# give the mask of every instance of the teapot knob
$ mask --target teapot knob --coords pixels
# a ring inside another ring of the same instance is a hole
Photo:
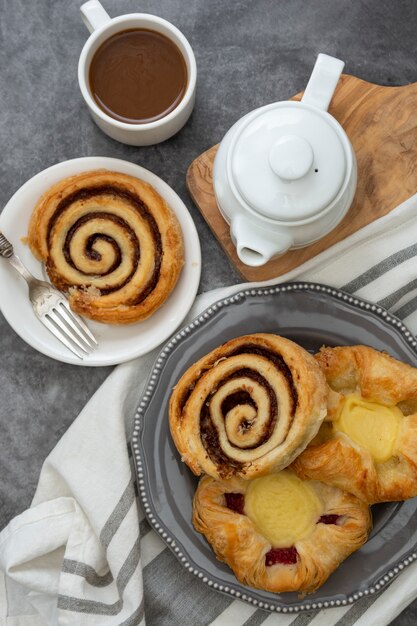
[[[269,162],[272,169],[280,178],[288,181],[300,179],[308,173],[313,163],[314,155],[312,147],[307,140],[302,137],[294,135],[285,135],[273,144],[269,153]]]

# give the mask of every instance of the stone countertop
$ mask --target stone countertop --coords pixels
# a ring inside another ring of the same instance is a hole
[[[346,60],[345,71],[372,82],[388,85],[401,85],[417,80],[417,14],[414,0],[391,1],[387,0],[280,0],[140,0],[103,0],[103,5],[111,16],[140,11],[158,14],[177,25],[185,34],[195,51],[198,69],[198,86],[195,110],[186,127],[173,139],[153,147],[138,148],[122,145],[104,135],[91,120],[78,88],[77,65],[79,54],[88,34],[81,20],[78,8],[81,3],[74,0],[2,0],[0,12],[2,41],[0,52],[0,75],[1,203],[1,207],[25,181],[46,167],[67,159],[95,155],[116,157],[135,162],[153,171],[173,187],[186,203],[197,226],[202,244],[203,265],[200,291],[239,282],[239,277],[228,261],[189,197],[185,185],[186,170],[193,159],[221,139],[227,129],[240,117],[258,106],[289,97],[303,88],[310,75],[317,53],[324,52]],[[30,504],[43,460],[72,422],[86,402],[110,372],[110,368],[82,368],[56,362],[36,352],[19,338],[0,315],[0,427],[0,528]],[[393,622],[396,626],[415,625],[417,618],[417,600]]]

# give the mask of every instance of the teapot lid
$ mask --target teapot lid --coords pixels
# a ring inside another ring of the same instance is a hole
[[[274,220],[297,221],[310,218],[325,209],[337,195],[343,185],[348,167],[345,148],[341,139],[344,132],[336,121],[327,113],[305,102],[277,102],[262,108],[249,115],[234,139],[228,155],[228,167],[229,179],[237,192],[254,211]]]

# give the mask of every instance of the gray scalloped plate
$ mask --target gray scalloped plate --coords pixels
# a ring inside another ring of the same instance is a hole
[[[150,524],[173,551],[184,567],[212,588],[270,611],[289,612],[350,604],[361,597],[378,591],[417,557],[417,497],[406,502],[381,504],[373,507],[374,528],[368,542],[358,551],[345,560],[317,592],[301,600],[296,593],[275,594],[240,585],[227,565],[218,561],[205,538],[194,530],[191,521],[193,496],[198,480],[181,461],[170,436],[167,416],[170,392],[184,371],[198,359],[220,344],[236,336],[256,332],[273,332],[290,338],[314,353],[323,345],[367,344],[417,367],[417,342],[402,322],[379,307],[327,286],[309,283],[287,283],[276,287],[244,290],[213,305],[171,339],[158,356],[136,413],[132,444],[138,478],[139,492]]]

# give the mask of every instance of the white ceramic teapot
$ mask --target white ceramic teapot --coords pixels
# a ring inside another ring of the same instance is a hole
[[[222,140],[214,160],[213,179],[216,200],[222,215],[230,225],[231,236],[241,262],[251,266],[261,266],[273,257],[281,254],[289,249],[306,246],[323,237],[340,222],[351,205],[356,187],[356,159],[350,142],[341,126],[327,111],[331,99],[344,66],[344,62],[320,53],[301,101],[286,101],[274,103],[254,110],[235,123]]]

